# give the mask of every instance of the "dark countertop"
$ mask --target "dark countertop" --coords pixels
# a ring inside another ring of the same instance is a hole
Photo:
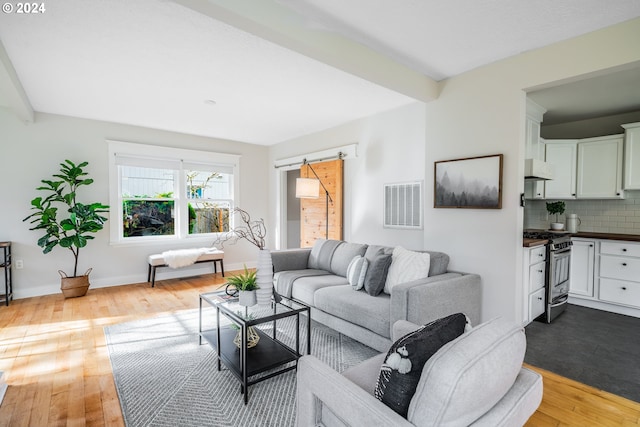
[[[549,241],[545,239],[534,239],[524,238],[523,241],[523,247],[527,247],[528,248],[537,246],[544,245]]]
[[[609,233],[587,232],[579,232],[571,236],[573,237],[602,239],[611,240],[629,241],[636,242],[640,242],[640,234],[621,234]]]
[[[579,233],[571,234],[571,237],[587,238],[591,238],[607,240],[616,240],[623,241],[640,242],[640,234],[621,234],[611,233],[589,232],[577,232]],[[549,240],[541,239],[529,239],[525,238],[523,241],[523,247],[529,248],[546,244]]]

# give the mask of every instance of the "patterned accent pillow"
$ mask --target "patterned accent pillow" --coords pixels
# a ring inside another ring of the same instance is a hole
[[[404,283],[419,279],[428,277],[430,268],[430,254],[425,252],[418,252],[407,250],[399,246],[394,248],[392,256],[392,262],[390,266],[384,288],[384,293],[391,294],[391,288],[397,284]]]
[[[364,286],[364,282],[368,266],[368,262],[366,258],[357,255],[352,259],[347,268],[347,274],[346,276],[349,283],[353,288],[355,290],[361,290]]]
[[[392,261],[392,257],[391,254],[377,254],[369,264],[365,277],[364,286],[365,290],[369,295],[376,296],[382,292],[386,279],[389,267]]]
[[[447,343],[457,338],[465,332],[468,321],[465,315],[460,312],[434,321],[409,334],[402,337],[392,345],[382,366],[374,392],[374,396],[396,412],[406,418],[411,400],[415,392],[422,373],[423,368],[428,359]]]

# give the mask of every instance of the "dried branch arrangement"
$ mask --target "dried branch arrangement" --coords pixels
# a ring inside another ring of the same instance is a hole
[[[242,224],[234,228],[227,233],[220,233],[212,245],[223,249],[224,243],[229,242],[235,244],[239,239],[244,239],[257,247],[258,249],[263,250],[266,245],[266,227],[264,223],[264,219],[260,218],[256,220],[252,220],[250,214],[244,210],[238,207],[233,209],[233,213],[239,214]]]

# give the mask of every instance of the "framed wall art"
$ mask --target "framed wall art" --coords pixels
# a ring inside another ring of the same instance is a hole
[[[502,191],[502,178],[503,154],[492,155],[434,162],[434,208],[457,208],[480,209],[501,209]]]

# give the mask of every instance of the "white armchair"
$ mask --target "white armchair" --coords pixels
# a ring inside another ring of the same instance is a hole
[[[537,373],[522,367],[526,343],[523,327],[512,322],[499,318],[482,324],[445,345],[425,364],[418,386],[410,404],[407,419],[402,417],[374,397],[373,392],[385,354],[378,355],[340,374],[313,356],[305,356],[299,360],[297,378],[298,426],[363,426],[470,426],[479,427],[522,426],[535,411],[542,400],[542,377]],[[394,326],[394,340],[419,327],[399,320]]]

